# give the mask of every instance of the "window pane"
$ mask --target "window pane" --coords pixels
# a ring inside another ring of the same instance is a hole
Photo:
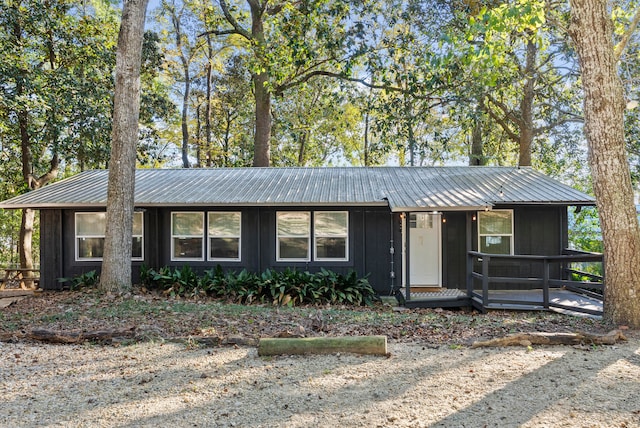
[[[202,258],[202,246],[203,238],[174,238],[174,258],[191,258],[198,259]]]
[[[142,244],[143,240],[142,237],[133,237],[132,240],[132,258],[141,259],[143,254],[142,248]]]
[[[77,238],[78,248],[78,258],[99,258],[103,257],[104,242],[104,238]]]
[[[209,212],[209,234],[218,237],[238,237],[240,234],[240,222],[241,214],[238,212],[225,212],[217,213]]]
[[[239,259],[239,245],[240,243],[238,238],[210,238],[210,258],[219,259]]]
[[[490,234],[512,234],[512,211],[488,211],[488,212],[479,212],[479,231],[481,235]]]
[[[97,213],[76,213],[76,234],[79,236],[99,236],[105,234],[106,226],[106,212],[101,212]]]
[[[310,213],[306,212],[281,212],[277,214],[278,216],[278,236],[308,236],[310,232]]]
[[[136,236],[142,236],[143,234],[143,213],[141,212],[134,212],[133,221],[133,235]]]
[[[173,230],[172,232],[174,236],[186,236],[203,235],[203,213],[199,212],[191,213],[182,212],[184,213],[172,213],[173,219]]]
[[[320,237],[316,239],[316,258],[333,258],[346,259],[346,238],[338,238]]]
[[[480,252],[492,254],[511,254],[511,250],[510,245],[511,240],[509,236],[482,236],[480,240],[481,247]]]
[[[348,227],[347,224],[347,212],[317,212],[315,215],[315,230],[316,236],[346,236]]]
[[[309,238],[279,238],[279,257],[282,259],[308,259]]]

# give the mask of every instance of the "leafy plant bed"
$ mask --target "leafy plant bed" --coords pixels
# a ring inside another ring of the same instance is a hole
[[[322,269],[316,273],[287,269],[279,271],[269,269],[260,274],[253,273],[243,270],[239,272],[225,271],[219,266],[214,269],[206,270],[203,275],[198,275],[190,266],[186,265],[180,268],[163,267],[157,270],[143,267],[141,271],[141,282],[148,288],[161,290],[166,294],[183,297],[211,296],[224,298],[239,303],[268,303],[291,306],[303,304],[337,304],[370,305],[377,300],[376,294],[366,278],[359,278],[354,270],[345,275]]]

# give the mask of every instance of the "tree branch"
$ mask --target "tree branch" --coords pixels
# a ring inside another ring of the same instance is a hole
[[[407,94],[412,96],[417,99],[430,100],[435,98],[431,94],[425,95],[416,95],[413,91],[399,87],[385,84],[378,84],[366,81],[365,79],[352,77],[341,73],[337,73],[324,70],[314,70],[300,76],[297,80],[293,80],[287,83],[277,86],[274,92],[276,96],[280,96],[285,91],[291,88],[306,82],[315,77],[329,77],[351,82],[357,83],[369,88],[374,89],[384,90],[397,93]]]
[[[524,125],[522,120],[517,116],[503,103],[495,99],[489,95],[487,95],[487,98],[490,102],[492,104],[499,108],[503,112],[507,119],[515,123],[520,127]]]
[[[242,27],[231,13],[229,7],[228,3],[224,0],[218,0],[219,4],[227,21],[233,28],[233,30],[230,30],[223,31],[223,34],[236,34],[240,35],[246,39],[250,41],[253,39],[249,31],[248,31]],[[214,31],[213,34],[217,34]],[[230,33],[229,31],[234,31]]]
[[[628,44],[632,34],[633,34],[637,27],[640,22],[640,7],[636,11],[631,23],[627,30],[624,34],[622,39],[615,48],[614,55],[616,63],[621,57],[624,50]]]
[[[568,123],[584,123],[584,118],[577,116],[569,117],[559,120],[553,122],[547,125],[542,127],[536,128],[533,131],[534,136],[542,134],[558,126]]]
[[[498,115],[490,108],[484,105],[483,109],[488,113],[490,117],[496,121],[507,135],[508,135],[511,140],[515,142],[519,142],[519,136],[514,132],[510,129],[509,124],[505,121],[504,117]]]

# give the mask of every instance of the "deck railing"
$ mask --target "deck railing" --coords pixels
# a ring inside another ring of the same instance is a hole
[[[534,307],[542,307],[546,309],[553,307],[596,315],[601,315],[601,311],[596,311],[586,308],[571,307],[550,301],[549,294],[551,288],[564,288],[602,301],[603,276],[588,272],[582,265],[602,264],[603,254],[581,252],[573,250],[565,250],[563,255],[553,256],[487,254],[469,250],[467,257],[467,293],[474,306],[483,311],[492,307],[496,308],[501,306]],[[536,301],[517,299],[495,298],[490,291],[500,284],[506,288],[515,286],[525,290],[542,289],[542,301]],[[532,268],[528,270],[533,272],[535,265],[542,266],[536,270],[542,272],[542,276],[502,276],[494,272],[498,269],[505,266],[517,266],[523,263]],[[576,266],[581,263],[581,267]],[[480,287],[475,286],[479,283]]]

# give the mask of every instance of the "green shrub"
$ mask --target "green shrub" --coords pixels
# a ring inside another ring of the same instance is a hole
[[[293,306],[303,304],[335,304],[370,305],[379,298],[366,278],[358,278],[356,271],[343,275],[324,269],[314,274],[288,268],[283,271],[268,269],[259,275],[243,270],[239,272],[230,271],[226,272],[219,265],[212,269],[206,270],[200,277],[188,266],[177,268],[164,267],[157,270],[142,267],[141,272],[141,281],[146,287],[159,289],[168,294],[187,297],[203,294],[244,304],[261,303],[268,303],[278,306]]]
[[[92,270],[73,277],[67,278],[58,278],[58,282],[63,283],[68,283],[70,290],[78,290],[84,288],[94,288],[98,285],[99,281],[99,276],[95,270]]]
[[[185,265],[180,268],[173,269],[169,267],[164,267],[156,270],[145,267],[141,268],[141,282],[146,286],[150,288],[155,288],[161,290],[165,293],[174,296],[191,297],[205,293],[200,288],[200,281],[198,276],[189,265]]]

